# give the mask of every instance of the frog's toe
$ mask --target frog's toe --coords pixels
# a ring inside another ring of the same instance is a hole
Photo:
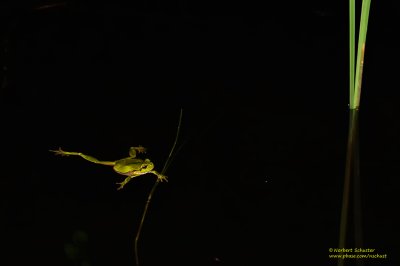
[[[124,182],[119,182],[121,183],[115,183],[120,186],[116,189],[119,190],[123,189],[123,188],[125,184]]]
[[[58,150],[52,150],[50,151],[55,153],[55,155],[63,156],[67,155],[62,151]]]
[[[60,147],[58,150],[50,150],[53,152],[57,155],[64,156],[68,156],[67,152],[63,151]]]
[[[158,180],[159,178],[160,182],[165,182],[163,181],[168,182],[167,176],[161,175],[159,177],[158,175]]]

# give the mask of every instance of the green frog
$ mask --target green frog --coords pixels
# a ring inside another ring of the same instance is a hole
[[[84,159],[93,163],[104,165],[112,166],[115,172],[122,175],[127,176],[123,181],[117,184],[119,185],[118,190],[122,189],[132,178],[146,174],[151,173],[157,176],[158,180],[162,182],[164,181],[168,181],[166,176],[161,174],[154,170],[154,164],[148,159],[142,159],[136,158],[137,153],[146,153],[146,148],[141,146],[137,147],[130,147],[129,152],[129,157],[114,161],[101,161],[91,156],[83,154],[79,152],[70,152],[64,151],[60,148],[57,150],[49,150],[57,155],[65,156],[69,156],[73,155],[82,157]]]

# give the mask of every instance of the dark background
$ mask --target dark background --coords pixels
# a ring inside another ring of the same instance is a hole
[[[117,1],[5,2],[1,3],[1,117],[2,127],[1,222],[4,265],[134,265],[133,241],[146,198],[155,180],[155,176],[147,175],[134,179],[120,192],[115,184],[123,178],[105,166],[95,165],[76,157],[56,157],[47,150],[61,148],[68,151],[79,151],[104,160],[114,160],[126,157],[130,146],[142,145],[148,148],[147,155],[160,171],[174,141],[180,108],[184,108],[179,146],[183,146],[168,170],[169,182],[158,186],[143,229],[139,255],[143,265],[336,265],[336,261],[328,259],[328,248],[337,248],[348,126],[348,3],[339,1],[275,2],[244,1],[240,2],[182,1],[139,1],[129,4]],[[360,167],[362,182],[364,247],[377,249],[375,253],[387,254],[388,258],[365,261],[365,265],[398,265],[400,248],[397,212],[399,177],[399,88],[397,79],[399,54],[395,40],[398,31],[399,3],[393,1],[372,1],[367,42],[360,116]],[[355,247],[350,238],[348,248]]]

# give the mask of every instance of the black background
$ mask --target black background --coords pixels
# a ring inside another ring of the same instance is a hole
[[[143,231],[139,254],[143,265],[335,265],[336,261],[328,259],[328,248],[337,248],[348,122],[348,4],[319,1],[268,2],[263,4],[256,2],[182,1],[143,1],[129,4],[117,1],[13,2],[1,4],[2,64],[1,102],[3,171],[1,182],[4,265],[83,265],[68,259],[65,249],[79,233],[88,239],[80,254],[92,265],[134,265],[133,241],[146,198],[155,178],[149,174],[133,180],[120,192],[115,184],[123,178],[105,166],[94,165],[79,158],[56,157],[47,150],[61,148],[68,151],[79,151],[104,160],[126,158],[130,146],[142,145],[148,148],[147,155],[160,171],[174,141],[180,109],[184,111],[179,145],[184,144],[168,170],[169,182],[158,186]],[[366,265],[397,265],[399,261],[398,222],[396,218],[399,180],[399,88],[397,79],[399,54],[395,40],[398,30],[399,4],[395,1],[373,1],[371,7],[360,116],[360,141],[363,212],[364,247],[376,249],[376,253],[387,254],[388,259],[364,261]]]

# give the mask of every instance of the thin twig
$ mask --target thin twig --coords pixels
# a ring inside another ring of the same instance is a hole
[[[157,178],[148,196],[141,219],[137,232],[135,239],[134,246],[135,258],[136,266],[139,266],[138,248],[138,244],[140,237],[140,236],[144,222],[147,212],[149,206],[153,195],[160,181],[158,178]],[[178,124],[177,131],[174,143],[171,149],[167,159],[162,170],[161,174],[164,175],[167,170],[173,158],[173,153],[174,153],[179,136],[182,118],[183,112],[182,108],[180,111],[179,121]]]

